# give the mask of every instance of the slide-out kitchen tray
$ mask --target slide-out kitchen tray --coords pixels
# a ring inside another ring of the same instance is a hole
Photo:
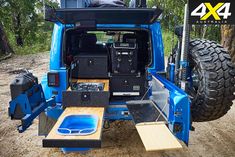
[[[101,136],[103,123],[104,109],[103,107],[67,107],[59,118],[58,120],[48,135],[44,140],[43,138],[43,147],[63,147],[74,148],[78,147],[82,148],[100,148],[101,146]],[[83,119],[80,123],[76,120],[73,120],[77,118]],[[77,126],[78,124],[79,128],[75,127],[75,128],[72,126]],[[91,130],[95,128],[97,129],[95,130]],[[62,129],[62,128],[66,128],[67,129]],[[80,117],[75,117],[78,116]],[[88,121],[90,122],[85,122]]]

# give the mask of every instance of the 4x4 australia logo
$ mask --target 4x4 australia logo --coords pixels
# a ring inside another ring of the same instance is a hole
[[[190,22],[192,24],[233,24],[234,22],[235,16],[232,12],[235,8],[232,9],[232,2],[230,2],[226,0],[225,2],[217,0],[208,0],[204,2],[203,1],[205,0],[190,0],[189,2]]]

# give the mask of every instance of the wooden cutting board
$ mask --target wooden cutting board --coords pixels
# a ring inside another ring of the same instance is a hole
[[[182,147],[182,146],[168,128],[165,124],[164,122],[149,122],[145,123],[142,123],[136,124],[136,127],[142,141],[145,147],[146,151],[155,151],[164,150],[177,149],[181,149]]]

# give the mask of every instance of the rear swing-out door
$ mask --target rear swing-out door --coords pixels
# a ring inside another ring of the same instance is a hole
[[[188,98],[186,94],[180,89],[162,77],[158,75],[153,73],[150,88],[152,95],[150,96],[150,100],[132,101],[127,102],[127,106],[133,118],[136,127],[142,141],[147,151],[163,150],[176,149],[183,148],[177,139],[181,140],[187,144],[188,143],[190,120],[189,107],[190,103]]]

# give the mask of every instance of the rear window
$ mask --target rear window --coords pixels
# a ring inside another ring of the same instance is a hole
[[[97,44],[108,43],[119,42],[123,42],[123,35],[126,34],[134,34],[133,32],[123,31],[105,31],[107,32],[101,31],[89,31],[86,33],[92,33],[96,35],[97,40]]]

